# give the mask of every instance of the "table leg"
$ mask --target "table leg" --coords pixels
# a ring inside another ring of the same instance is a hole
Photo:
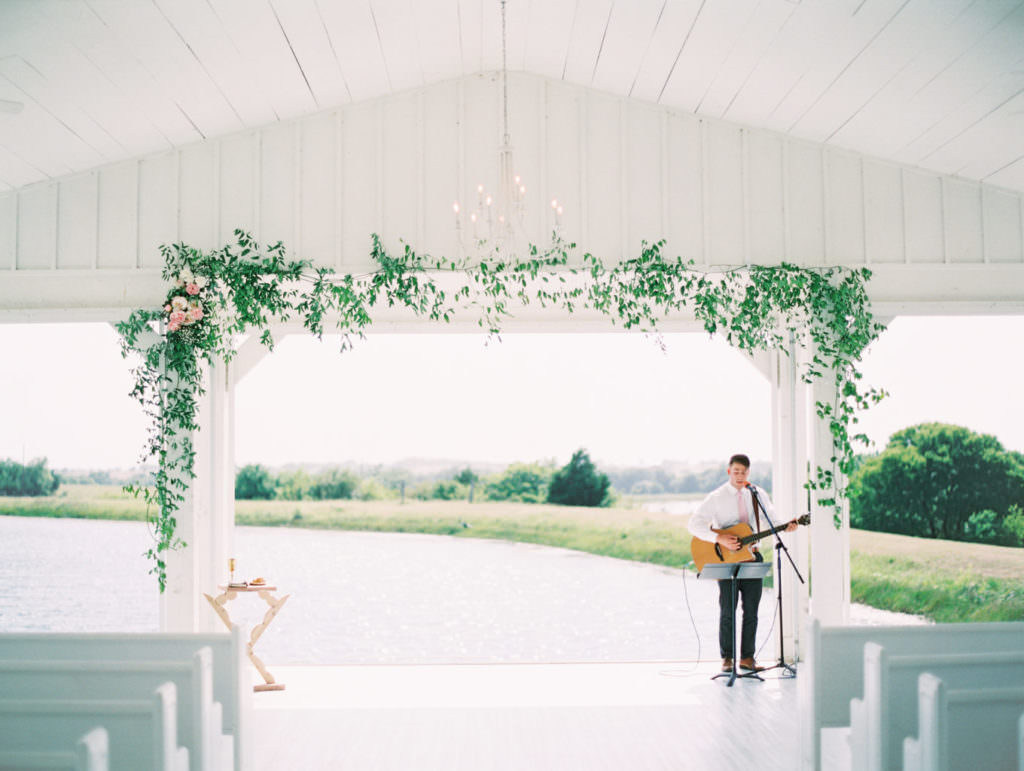
[[[203,595],[207,600],[230,632],[232,626],[229,615],[225,606],[227,601],[233,599],[237,596],[237,592],[228,592],[221,593],[216,599],[205,593]]]
[[[262,622],[253,628],[247,648],[248,656],[265,681],[265,684],[253,686],[255,691],[282,690],[286,687],[276,682],[261,660],[256,656],[253,650],[255,644],[291,595],[286,595],[279,599],[272,596],[269,591],[259,591],[259,595],[269,606]]]

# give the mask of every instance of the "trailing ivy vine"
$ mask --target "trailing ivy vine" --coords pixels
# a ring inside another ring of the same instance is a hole
[[[819,504],[833,507],[839,527],[843,491],[837,481],[854,467],[854,442],[867,438],[853,432],[857,411],[881,399],[883,392],[863,386],[857,365],[864,350],[884,328],[873,318],[865,286],[871,275],[867,269],[756,265],[712,274],[696,269],[693,262],[663,256],[664,242],[644,243],[640,255],[608,267],[590,253],[571,266],[568,258],[576,246],[556,239],[546,251],[531,245],[523,258],[494,251],[485,259],[453,259],[418,254],[406,244],[399,254],[389,254],[376,234],[371,237],[375,269],[363,275],[341,274],[306,260],[289,260],[281,242],[265,248],[243,231],[235,231],[236,242],[209,253],[181,244],[162,247],[164,280],[171,285],[162,308],[136,310],[119,326],[123,354],[139,356],[132,396],[140,402],[151,423],[142,460],[157,459],[155,485],[125,488],[146,502],[155,542],[148,552],[162,592],[166,585],[166,553],[185,544],[175,535],[176,515],[195,475],[192,435],[198,429],[197,410],[203,391],[204,364],[232,360],[239,337],[255,333],[266,347],[273,349],[272,326],[294,320],[319,338],[329,322],[340,335],[343,352],[365,335],[379,307],[402,306],[419,318],[446,323],[470,313],[490,335],[497,335],[519,306],[535,303],[567,312],[597,311],[624,328],[656,333],[664,320],[683,312],[696,318],[710,335],[719,334],[742,351],[788,350],[790,337],[812,352],[801,374],[806,383],[833,373],[837,393],[832,403],[816,403],[818,418],[827,422],[833,439],[832,468],[819,468],[808,486],[819,491]],[[454,288],[441,280],[447,273],[460,276]]]

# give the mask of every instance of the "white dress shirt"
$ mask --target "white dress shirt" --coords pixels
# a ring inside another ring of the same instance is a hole
[[[740,519],[737,498],[742,497],[751,528],[756,531],[770,527],[767,521],[762,520],[760,529],[755,518],[751,493],[748,487],[737,490],[729,481],[707,495],[691,518],[686,526],[692,535],[706,541],[715,542],[717,534],[713,531],[724,529],[739,523]],[[776,512],[766,491],[761,488],[756,488],[759,503],[777,527],[781,526],[776,517]]]

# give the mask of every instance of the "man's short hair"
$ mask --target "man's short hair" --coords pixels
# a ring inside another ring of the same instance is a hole
[[[736,463],[737,463],[749,469],[751,464],[748,456],[744,454],[733,454],[729,460],[728,467]]]

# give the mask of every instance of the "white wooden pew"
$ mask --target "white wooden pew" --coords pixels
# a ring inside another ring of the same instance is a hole
[[[106,730],[101,727],[96,727],[77,740],[73,750],[65,751],[56,750],[22,751],[0,749],[0,771],[25,771],[30,768],[36,771],[108,771],[108,739]]]
[[[863,699],[853,699],[851,703],[851,721],[850,742],[853,771],[864,769],[872,771],[901,769],[903,737],[915,734],[918,726],[918,677],[927,672],[942,679],[951,689],[981,689],[1014,686],[1024,687],[1024,651],[996,653],[891,655],[887,649],[870,641],[864,648],[864,664]]]
[[[1022,712],[1018,724],[1018,771],[1024,771],[1024,712]]]
[[[50,699],[98,700],[146,698],[160,684],[171,681],[176,686],[178,701],[178,743],[189,750],[193,771],[225,771],[232,767],[232,737],[222,734],[222,706],[213,700],[212,652],[207,645],[195,652],[190,661],[114,661],[80,660],[70,661],[41,659],[12,661],[0,659],[0,694],[6,699]]]
[[[1024,711],[1022,713],[1018,723],[1018,771],[1024,771]]]
[[[826,626],[813,618],[809,628],[807,655],[799,680],[801,707],[801,767],[807,769],[821,769],[821,731],[825,728],[847,728],[850,724],[850,701],[863,696],[863,648],[865,643],[872,641],[884,646],[893,654],[936,653],[958,653],[1020,651],[1024,645],[1024,622],[961,624],[941,624],[921,626]]]
[[[948,689],[941,678],[925,672],[919,678],[919,712],[917,737],[906,737],[903,747],[903,771],[958,771],[962,769],[983,769],[987,771],[1016,771],[1022,764],[1017,752],[1020,715],[1024,707],[1024,686],[984,689]]]
[[[222,705],[223,729],[233,737],[234,771],[245,771],[254,765],[247,755],[249,749],[248,729],[252,707],[251,666],[245,652],[245,640],[243,630],[236,625],[230,633],[167,633],[145,634],[95,633],[60,634],[56,633],[14,633],[0,634],[0,659],[118,660],[127,661],[166,660],[172,659],[189,660],[196,651],[205,646],[209,647],[213,655],[213,698]]]
[[[99,724],[108,733],[109,767],[112,771],[189,771],[189,758],[187,749],[177,746],[177,713],[175,687],[171,682],[157,687],[149,699],[97,700],[44,699],[0,699],[0,746],[11,752],[49,750],[55,747],[73,746],[78,739]]]

